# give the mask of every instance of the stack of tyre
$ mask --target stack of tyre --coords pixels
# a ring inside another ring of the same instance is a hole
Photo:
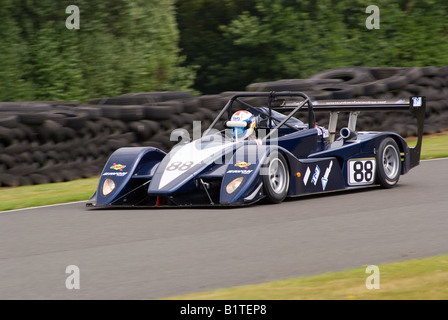
[[[214,106],[210,105],[207,98],[195,97],[189,92],[152,92],[146,93],[128,94],[117,97],[94,99],[87,104],[76,102],[57,101],[21,102],[0,102],[0,186],[15,186],[67,181],[98,175],[110,155],[119,147],[140,146],[154,146],[167,151],[178,141],[170,137],[173,129],[184,128],[193,136],[193,121],[200,121],[197,126],[201,132],[209,126],[218,111],[216,101]]]
[[[173,130],[181,128],[187,130],[191,137],[193,137],[193,126],[197,126],[202,131],[211,124],[216,114],[216,107],[202,102],[207,100],[206,98],[194,96],[188,92],[148,92],[146,93],[137,93],[125,94],[120,96],[97,99],[90,100],[88,108],[100,111],[104,118],[115,120],[116,123],[120,122],[120,126],[124,132],[133,134],[131,146],[137,145],[152,146],[168,151],[173,145],[177,143],[176,137],[172,135]]]
[[[92,175],[97,172],[96,167],[100,160],[98,159],[99,151],[87,143],[90,139],[86,125],[90,120],[86,113],[75,111],[79,103],[75,102],[1,102],[0,110],[0,186],[12,186],[47,183],[72,180]]]
[[[392,101],[403,100],[408,101],[410,96],[427,96],[427,118],[425,122],[425,133],[433,133],[448,129],[448,65],[440,68],[429,66],[428,67],[394,68],[343,67],[323,71],[316,74],[307,79],[289,79],[259,83],[254,83],[247,86],[247,91],[303,91],[315,100],[364,99],[376,99]],[[357,129],[362,130],[387,130],[396,132],[406,137],[415,134],[415,120],[406,113],[387,112],[389,113],[363,113],[358,119]],[[328,115],[320,113],[317,118],[323,125],[327,125]]]

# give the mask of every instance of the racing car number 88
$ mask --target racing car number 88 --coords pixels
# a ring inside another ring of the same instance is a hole
[[[367,181],[371,181],[372,180],[373,172],[373,165],[371,161],[368,161],[364,162],[364,166],[361,161],[356,161],[354,164],[354,180],[357,182],[361,182],[365,180]]]
[[[169,171],[176,171],[174,170],[184,171],[188,170],[193,164],[192,160],[184,163],[179,161],[176,162],[174,162],[167,167],[166,170]]]
[[[349,178],[349,185],[356,185],[371,184],[374,182],[375,166],[375,159],[354,159],[349,161],[349,174],[348,172]]]

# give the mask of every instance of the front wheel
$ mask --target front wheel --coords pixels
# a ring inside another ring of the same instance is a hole
[[[286,160],[280,153],[272,152],[266,159],[263,165],[262,176],[263,183],[266,196],[268,201],[272,203],[278,203],[282,202],[285,198],[287,194],[289,186],[289,172]]]
[[[399,179],[401,172],[401,162],[400,151],[397,144],[394,139],[390,137],[383,140],[380,144],[377,156],[378,178],[378,182],[382,187],[387,188],[391,188],[396,185]]]

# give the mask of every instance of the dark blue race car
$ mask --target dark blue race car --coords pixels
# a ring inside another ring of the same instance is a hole
[[[96,192],[86,204],[90,207],[149,207],[172,206],[213,206],[248,205],[262,200],[273,203],[280,203],[285,198],[375,185],[390,188],[397,184],[400,176],[419,164],[425,113],[425,97],[412,97],[407,101],[345,100],[340,101],[313,102],[303,92],[258,92],[236,94],[230,99],[210,126],[199,139],[189,140],[187,131],[177,130],[171,136],[182,140],[168,153],[153,147],[120,148],[111,155],[102,172]],[[417,119],[418,142],[415,148],[410,148],[402,137],[392,132],[356,132],[357,115],[363,111],[395,111],[399,110],[410,111]],[[315,120],[315,112],[326,112],[330,114],[328,128],[317,126]],[[348,124],[336,133],[339,113],[348,113]]]

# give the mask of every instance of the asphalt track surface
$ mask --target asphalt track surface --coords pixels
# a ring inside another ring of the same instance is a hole
[[[20,210],[0,212],[0,299],[153,299],[220,288],[265,282],[293,277],[306,276],[370,265],[431,256],[448,253],[448,159],[423,162],[401,178],[398,186],[390,190],[375,188],[293,199],[277,205],[261,205],[232,209],[87,210],[84,202]],[[68,265],[78,265],[80,273],[80,289],[67,290],[66,284]]]

